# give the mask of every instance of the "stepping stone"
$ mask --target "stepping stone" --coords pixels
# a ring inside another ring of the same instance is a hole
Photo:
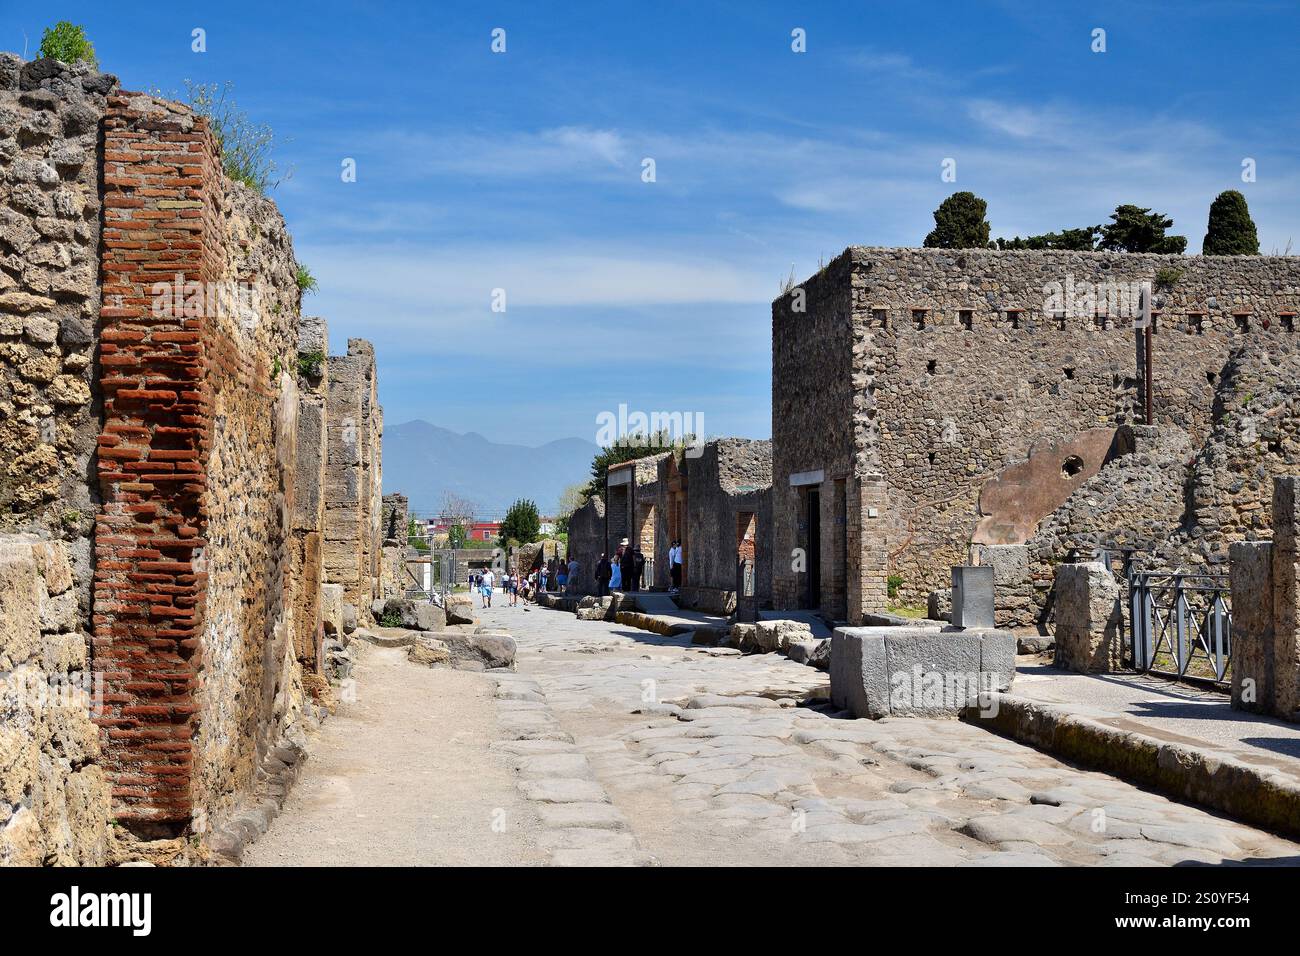
[[[528,800],[548,803],[581,803],[585,802],[608,803],[609,799],[602,786],[594,781],[585,779],[548,778],[537,780],[520,782],[520,790]]]
[[[553,753],[520,757],[516,762],[517,770],[525,776],[537,778],[558,778],[591,779],[592,772],[586,757],[580,753]]]
[[[959,831],[983,842],[993,845],[1009,842],[1027,842],[1039,845],[1062,845],[1074,841],[1073,837],[1052,824],[1015,814],[990,814],[972,818]]]
[[[569,803],[543,805],[538,809],[539,817],[546,826],[556,828],[581,828],[606,830],[623,829],[627,828],[627,821],[621,812],[609,803],[575,802]]]

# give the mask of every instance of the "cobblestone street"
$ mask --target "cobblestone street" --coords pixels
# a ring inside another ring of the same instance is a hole
[[[426,749],[437,772],[368,794],[365,815],[379,824],[393,815],[385,801],[424,807],[429,821],[411,829],[403,861],[438,864],[454,844],[460,862],[482,845],[484,858],[500,863],[714,865],[1167,865],[1230,861],[1293,862],[1300,857],[1298,845],[1102,775],[1075,769],[1029,748],[955,720],[893,719],[877,721],[839,719],[818,703],[826,675],[775,654],[743,656],[609,623],[579,621],[567,613],[500,606],[483,612],[483,622],[509,628],[519,644],[517,673],[467,674],[418,668],[399,650],[369,649],[357,692],[377,730],[398,733],[446,706],[389,685],[418,683],[429,692],[496,696],[496,710],[475,708],[476,729],[431,720],[406,746]],[[284,813],[250,855],[249,863],[330,863],[365,857],[371,838],[353,826],[332,836],[326,856],[287,837],[337,819],[338,804],[311,800],[326,762],[314,756]],[[390,757],[349,726],[349,704],[323,729],[320,750],[329,755],[332,735],[357,752],[346,756],[356,777],[391,774]],[[465,774],[497,782],[514,778],[516,788],[466,786]],[[438,756],[453,746],[463,753],[457,761]],[[433,687],[427,674],[454,676]]]

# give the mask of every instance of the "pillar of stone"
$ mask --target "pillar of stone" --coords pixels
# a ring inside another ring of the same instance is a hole
[[[1271,645],[1273,713],[1288,720],[1296,719],[1300,706],[1300,477],[1281,477],[1274,479],[1272,510],[1273,533],[1272,566],[1273,641]]]
[[[382,553],[379,594],[384,599],[402,596],[408,583],[414,583],[405,570],[408,545],[409,503],[405,495],[395,493],[383,495],[381,526]]]
[[[1231,544],[1229,553],[1232,609],[1232,704],[1233,708],[1270,714],[1273,704],[1273,657],[1274,635],[1273,582],[1272,576],[1273,546],[1272,542],[1240,542]]]
[[[328,328],[325,320],[317,317],[303,317],[300,323],[297,349],[298,413],[294,503],[291,519],[291,562],[294,593],[293,639],[296,656],[307,672],[319,673],[322,665],[321,647],[324,635],[321,589],[324,580],[323,543],[328,435]]]
[[[1083,673],[1108,673],[1121,669],[1123,661],[1123,614],[1120,584],[1109,569],[1098,561],[1075,564],[1062,564],[1056,570],[1055,641],[1057,666]]]
[[[381,498],[380,449],[383,416],[378,404],[373,345],[361,339],[349,339],[347,355],[328,358],[328,436],[323,553],[324,572],[327,582],[343,585],[345,602],[354,606],[363,618],[370,614],[370,604],[378,595],[382,513]]]

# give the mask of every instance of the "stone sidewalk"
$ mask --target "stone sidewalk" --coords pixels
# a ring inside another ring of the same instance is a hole
[[[892,719],[879,721],[845,720],[826,705],[826,675],[775,654],[743,656],[734,651],[691,646],[689,635],[662,636],[608,622],[583,622],[564,612],[533,608],[493,608],[483,621],[508,627],[519,645],[518,673],[498,678],[499,738],[492,748],[511,755],[518,787],[551,830],[543,839],[553,864],[768,865],[1162,865],[1240,861],[1296,864],[1300,845],[1162,797],[1112,777],[1070,767],[1036,750],[955,720]]]
[[[1135,731],[1168,741],[1230,754],[1239,760],[1300,779],[1300,725],[1231,708],[1228,695],[1145,675],[1095,675],[1071,673],[1046,665],[1020,663],[1013,691],[1016,696],[1043,703],[1068,705],[1074,713],[1088,716],[1119,729]]]

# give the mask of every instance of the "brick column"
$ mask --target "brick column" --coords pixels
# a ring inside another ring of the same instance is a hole
[[[203,629],[205,524],[203,457],[210,440],[209,403],[203,383],[205,360],[202,304],[185,305],[155,294],[167,286],[187,298],[221,276],[220,219],[222,176],[215,145],[204,120],[187,115],[136,112],[122,94],[110,98],[104,121],[101,375],[104,426],[98,441],[98,474],[103,502],[96,522],[93,642],[95,666],[104,676],[105,710],[100,719],[117,818],[127,821],[184,824],[191,814],[193,692]]]

